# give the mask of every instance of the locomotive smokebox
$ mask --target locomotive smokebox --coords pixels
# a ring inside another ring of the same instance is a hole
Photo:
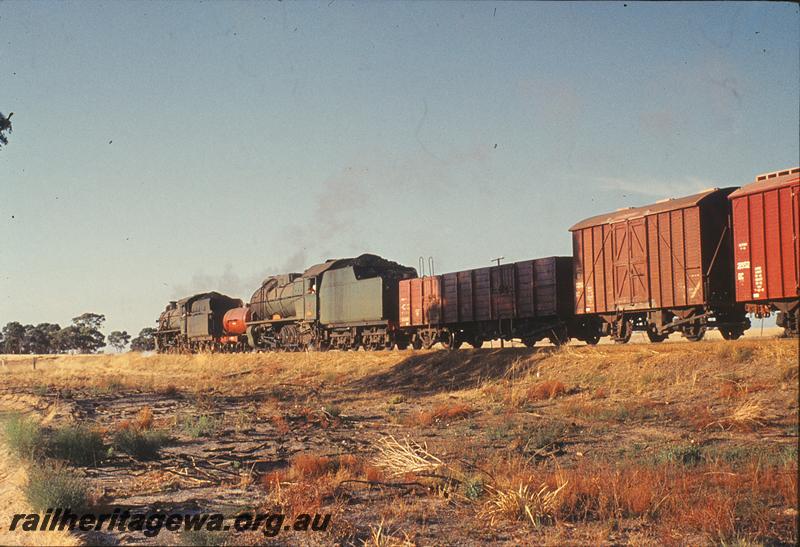
[[[239,307],[228,310],[223,317],[223,326],[225,334],[234,335],[238,335],[245,334],[246,330],[246,324],[251,318],[251,311],[249,307]]]

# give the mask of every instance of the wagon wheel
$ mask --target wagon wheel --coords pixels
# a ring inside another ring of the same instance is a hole
[[[741,337],[744,333],[744,329],[740,327],[720,327],[719,329],[720,333],[725,340],[736,340]]]
[[[598,333],[594,332],[591,332],[593,333],[587,335],[584,339],[584,341],[589,345],[593,345],[591,346],[597,345],[601,337]]]
[[[422,348],[423,344],[421,337],[417,334],[414,334],[411,343],[412,347],[414,350],[418,350]]]
[[[427,333],[422,336],[422,348],[427,350],[432,348],[433,346],[436,342],[435,338],[429,336]]]
[[[478,349],[482,347],[483,343],[483,340],[481,336],[477,335],[475,335],[467,340],[467,341],[474,349]]]
[[[613,340],[617,343],[626,343],[630,341],[632,335],[633,327],[633,323],[630,319],[616,322],[617,330]]]
[[[410,344],[410,338],[404,334],[400,333],[393,338],[396,348],[401,351],[407,349]]]
[[[570,337],[569,336],[567,330],[562,324],[550,330],[550,334],[548,336],[549,341],[555,346],[560,346],[568,342]]]
[[[694,342],[702,340],[706,331],[706,325],[698,321],[690,324],[684,327],[682,331],[683,336],[689,340]]]
[[[536,338],[532,337],[525,337],[521,339],[522,343],[527,347],[530,348],[534,347],[537,341],[538,341]]]
[[[646,333],[648,338],[651,343],[658,343],[662,342],[668,338],[669,333],[659,333],[656,326],[652,323],[647,325]]]
[[[439,341],[442,346],[446,350],[457,350],[461,346],[462,342],[455,332],[445,331],[439,336]]]

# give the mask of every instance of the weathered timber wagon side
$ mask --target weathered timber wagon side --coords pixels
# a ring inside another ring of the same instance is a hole
[[[560,344],[572,337],[585,338],[573,322],[572,279],[572,257],[550,257],[501,265],[400,281],[399,290],[399,319],[401,331],[408,333],[413,346],[429,348],[438,343],[447,348],[456,349],[464,342],[479,348],[484,341],[497,338],[508,340],[519,337],[527,346],[548,337],[553,343]]]
[[[800,167],[757,176],[755,181],[733,192],[729,197],[732,204],[733,248],[736,277],[736,301],[746,305],[746,309],[759,317],[767,316],[773,311],[778,311],[778,325],[784,328],[787,335],[797,335],[800,316],[800,209]]]
[[[682,198],[665,200],[647,206],[625,209],[589,218],[571,227],[573,238],[575,314],[591,318],[600,334],[613,336],[617,342],[628,342],[633,330],[645,330],[652,342],[662,341],[672,332],[678,331],[691,340],[701,340],[707,327],[716,326],[726,338],[738,338],[748,326],[743,307],[735,304],[729,204],[727,197],[735,188],[715,189]]]

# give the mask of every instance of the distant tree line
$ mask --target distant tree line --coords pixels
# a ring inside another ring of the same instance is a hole
[[[131,351],[149,351],[155,349],[154,328],[143,328],[137,337],[132,340],[130,335],[125,331],[113,331],[106,337],[101,331],[105,318],[104,314],[86,313],[72,319],[72,324],[63,328],[54,323],[41,323],[37,325],[23,325],[18,322],[8,322],[0,332],[0,353],[11,354],[53,354],[76,353],[96,353],[108,344],[118,351],[123,351],[130,342]]]

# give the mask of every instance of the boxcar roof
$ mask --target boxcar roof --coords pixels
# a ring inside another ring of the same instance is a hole
[[[730,200],[739,197],[751,194],[759,193],[768,190],[772,190],[781,187],[797,184],[800,179],[800,166],[794,168],[778,171],[757,176],[755,181],[740,188],[728,196]]]
[[[733,187],[728,188],[712,188],[693,195],[677,198],[672,198],[664,200],[645,206],[622,209],[612,212],[594,216],[581,221],[569,228],[569,230],[573,231],[590,227],[644,217],[652,214],[687,208],[697,205],[710,196],[719,193],[730,193]]]

